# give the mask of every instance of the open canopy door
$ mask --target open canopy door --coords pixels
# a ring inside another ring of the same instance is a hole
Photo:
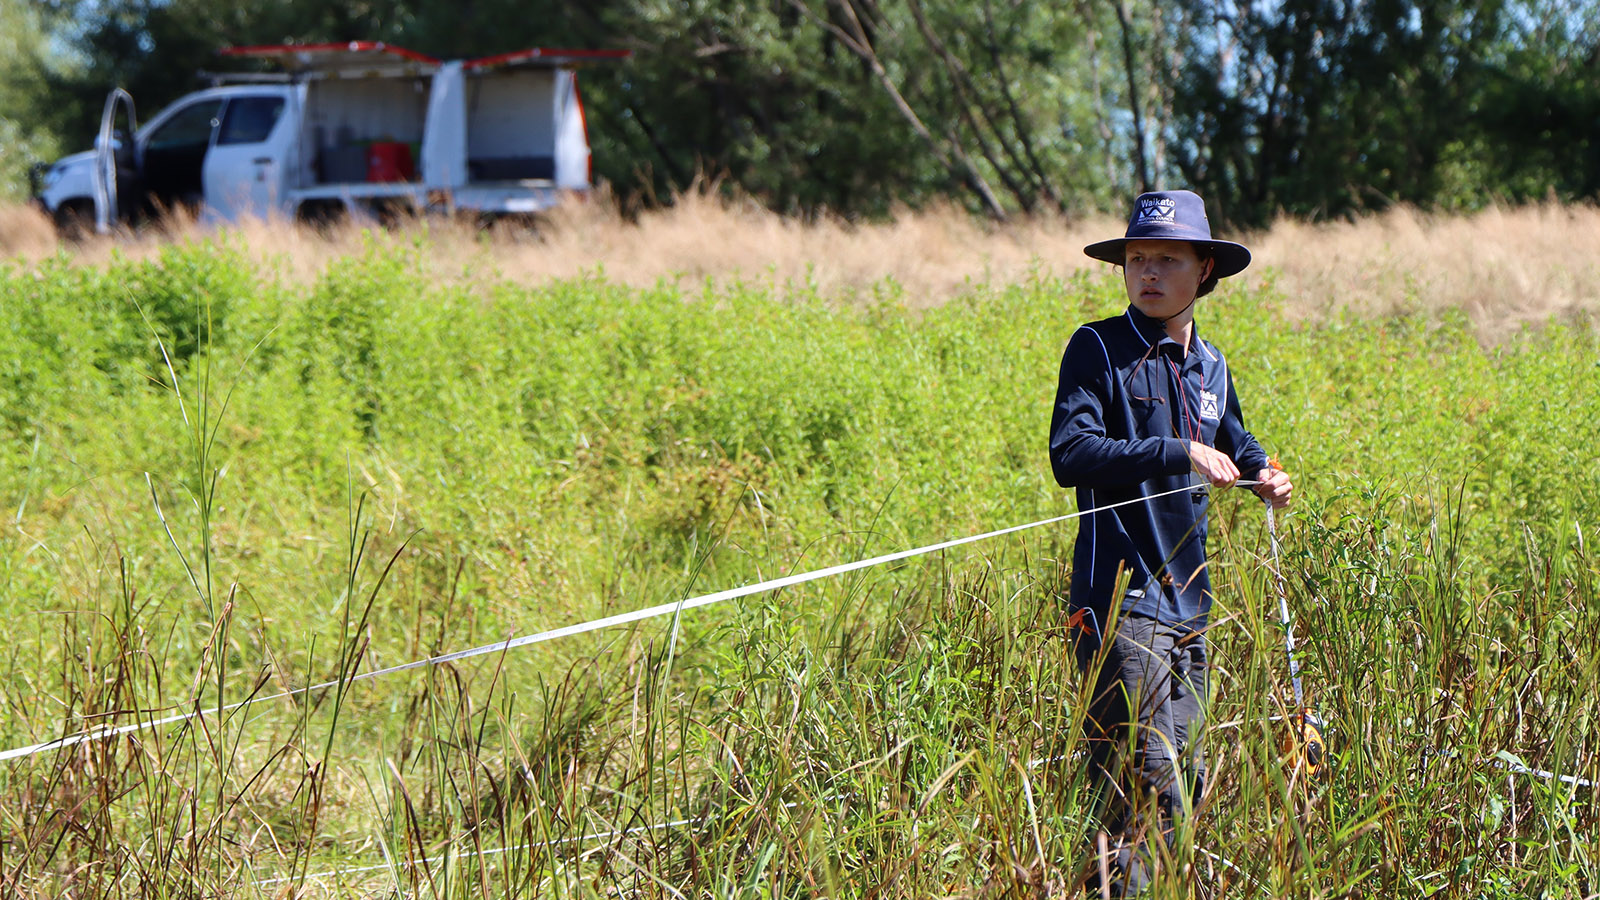
[[[629,58],[632,54],[630,50],[610,49],[586,50],[582,49],[531,48],[523,50],[463,61],[463,68],[469,72],[480,72],[494,69],[512,67],[566,68],[586,63],[613,61]]]
[[[590,187],[590,154],[576,71],[581,65],[625,60],[632,51],[616,49],[583,50],[579,49],[531,48],[523,50],[462,61],[461,73],[468,102],[466,155],[467,180],[472,183],[539,183],[580,190]]]

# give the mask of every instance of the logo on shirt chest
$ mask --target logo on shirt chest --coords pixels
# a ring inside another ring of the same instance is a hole
[[[1216,394],[1203,389],[1200,393],[1200,414],[1203,419],[1220,420],[1219,399]]]

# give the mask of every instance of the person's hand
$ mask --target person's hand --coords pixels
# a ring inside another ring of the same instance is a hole
[[[1288,474],[1281,469],[1275,468],[1262,468],[1257,477],[1261,483],[1253,489],[1275,509],[1281,509],[1290,505],[1293,486]]]
[[[1232,486],[1240,477],[1240,472],[1230,457],[1220,451],[1197,441],[1188,441],[1187,448],[1193,471],[1199,474],[1215,487],[1224,488]]]

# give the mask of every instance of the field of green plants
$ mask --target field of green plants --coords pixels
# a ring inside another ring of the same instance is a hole
[[[65,258],[0,270],[0,614],[0,750],[265,695],[759,580],[1063,514],[1073,500],[1052,482],[1044,447],[1060,352],[1076,325],[1124,306],[1116,276],[974,285],[962,299],[924,310],[889,280],[869,296],[827,297],[801,282],[633,290],[593,277],[530,290],[485,276],[440,281],[426,239],[381,236],[307,285],[222,238],[170,248],[154,260],[79,267]],[[1081,891],[1093,830],[1076,753],[1084,687],[1073,663],[1062,600],[1074,529],[1070,522],[669,617],[279,699],[0,762],[0,883],[9,897],[1067,897]],[[1600,352],[1593,327],[1555,324],[1487,341],[1458,316],[1289,322],[1271,289],[1202,299],[1199,329],[1229,353],[1249,426],[1296,477],[1297,505],[1283,523],[1284,563],[1309,698],[1331,725],[1331,771],[1309,779],[1284,749],[1289,694],[1261,503],[1242,490],[1215,498],[1212,789],[1167,860],[1154,897],[1585,897],[1600,892],[1600,813],[1589,781],[1600,779]]]

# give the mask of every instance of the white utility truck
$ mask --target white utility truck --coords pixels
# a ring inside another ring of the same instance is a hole
[[[537,212],[556,204],[564,193],[589,189],[591,182],[590,150],[575,68],[583,63],[626,58],[628,51],[534,49],[471,60],[444,61],[378,42],[227,48],[224,56],[275,60],[281,72],[212,75],[215,86],[183,96],[138,128],[131,96],[118,88],[108,97],[94,150],[65,157],[44,171],[34,199],[65,230],[90,225],[104,233],[124,221],[183,206],[197,210],[201,222],[236,221],[242,217],[322,220],[348,213],[374,213],[393,209],[474,211],[487,216]],[[126,116],[127,130],[119,129],[119,113]]]

